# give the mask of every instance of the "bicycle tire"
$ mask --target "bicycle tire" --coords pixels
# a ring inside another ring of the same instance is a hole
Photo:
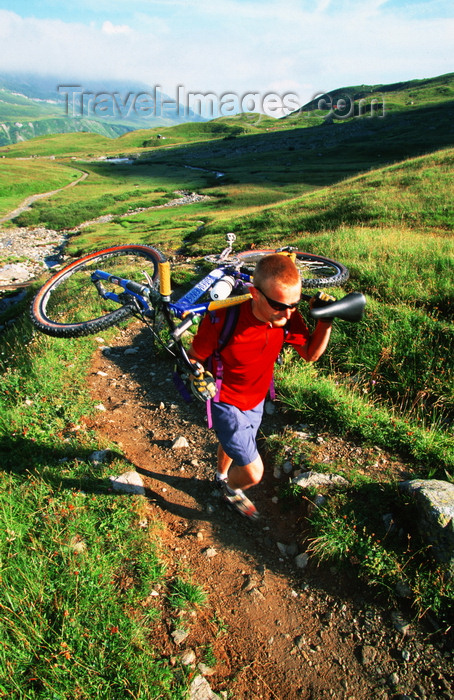
[[[89,254],[72,262],[54,275],[44,284],[33,299],[30,309],[32,323],[42,332],[53,337],[79,337],[96,333],[118,323],[134,313],[135,309],[126,303],[120,307],[117,302],[103,299],[98,293],[89,276],[93,270],[100,268],[113,275],[146,284],[143,272],[144,266],[154,283],[158,276],[158,263],[166,260],[165,256],[158,250],[150,246],[130,244],[130,245],[116,246]]]
[[[341,286],[349,277],[349,270],[342,264],[326,257],[303,252],[296,250],[288,249],[296,255],[296,265],[300,271],[302,284],[302,288],[323,288]],[[281,252],[286,249],[268,249],[264,250],[251,250],[236,254],[241,262],[243,268],[245,268],[251,273],[257,263],[261,258],[276,252]]]

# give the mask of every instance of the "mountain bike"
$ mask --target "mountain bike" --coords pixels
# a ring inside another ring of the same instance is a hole
[[[232,251],[236,235],[230,232],[227,236],[227,246],[219,255],[210,255],[195,261],[181,257],[172,263],[172,274],[181,283],[196,276],[200,279],[177,299],[172,299],[171,280],[171,263],[159,250],[151,246],[138,244],[121,245],[94,252],[72,262],[53,275],[36,294],[30,309],[31,319],[36,328],[47,335],[63,338],[77,337],[98,333],[131,316],[139,317],[150,329],[153,335],[181,365],[192,368],[182,341],[182,336],[193,324],[196,319],[214,310],[242,303],[251,297],[248,288],[252,283],[255,264],[264,256],[275,252],[290,255],[301,272],[302,288],[309,289],[336,287],[342,285],[349,277],[349,270],[342,264],[324,257],[298,251],[290,247],[264,250],[251,250],[239,253]],[[313,318],[341,318],[351,321],[361,320],[366,300],[362,294],[354,292],[337,301],[332,296],[325,300],[321,293],[303,294],[302,299],[307,301],[312,299],[310,313]],[[159,329],[167,326],[169,339],[163,343]]]

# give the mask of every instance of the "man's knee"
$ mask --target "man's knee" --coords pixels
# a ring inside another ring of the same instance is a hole
[[[261,480],[263,475],[264,469],[262,460],[259,455],[257,458],[243,468],[248,474],[252,485],[258,484]]]

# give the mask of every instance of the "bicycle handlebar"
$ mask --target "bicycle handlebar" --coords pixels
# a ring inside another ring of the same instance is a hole
[[[351,292],[341,299],[336,301],[328,301],[316,300],[315,305],[310,310],[310,315],[317,320],[320,319],[339,318],[351,322],[359,322],[363,317],[366,304],[366,298],[361,292]],[[304,295],[303,298],[307,299],[309,295]]]

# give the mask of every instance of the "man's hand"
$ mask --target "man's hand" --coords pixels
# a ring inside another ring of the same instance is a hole
[[[191,373],[189,377],[192,393],[201,401],[205,402],[211,399],[216,395],[217,391],[216,383],[212,374],[204,369],[204,367],[197,361],[193,363],[194,367],[197,371],[198,377]]]
[[[217,387],[213,375],[207,371],[202,371],[198,377],[190,374],[190,381],[192,393],[201,401],[205,402],[213,398],[217,392]]]

